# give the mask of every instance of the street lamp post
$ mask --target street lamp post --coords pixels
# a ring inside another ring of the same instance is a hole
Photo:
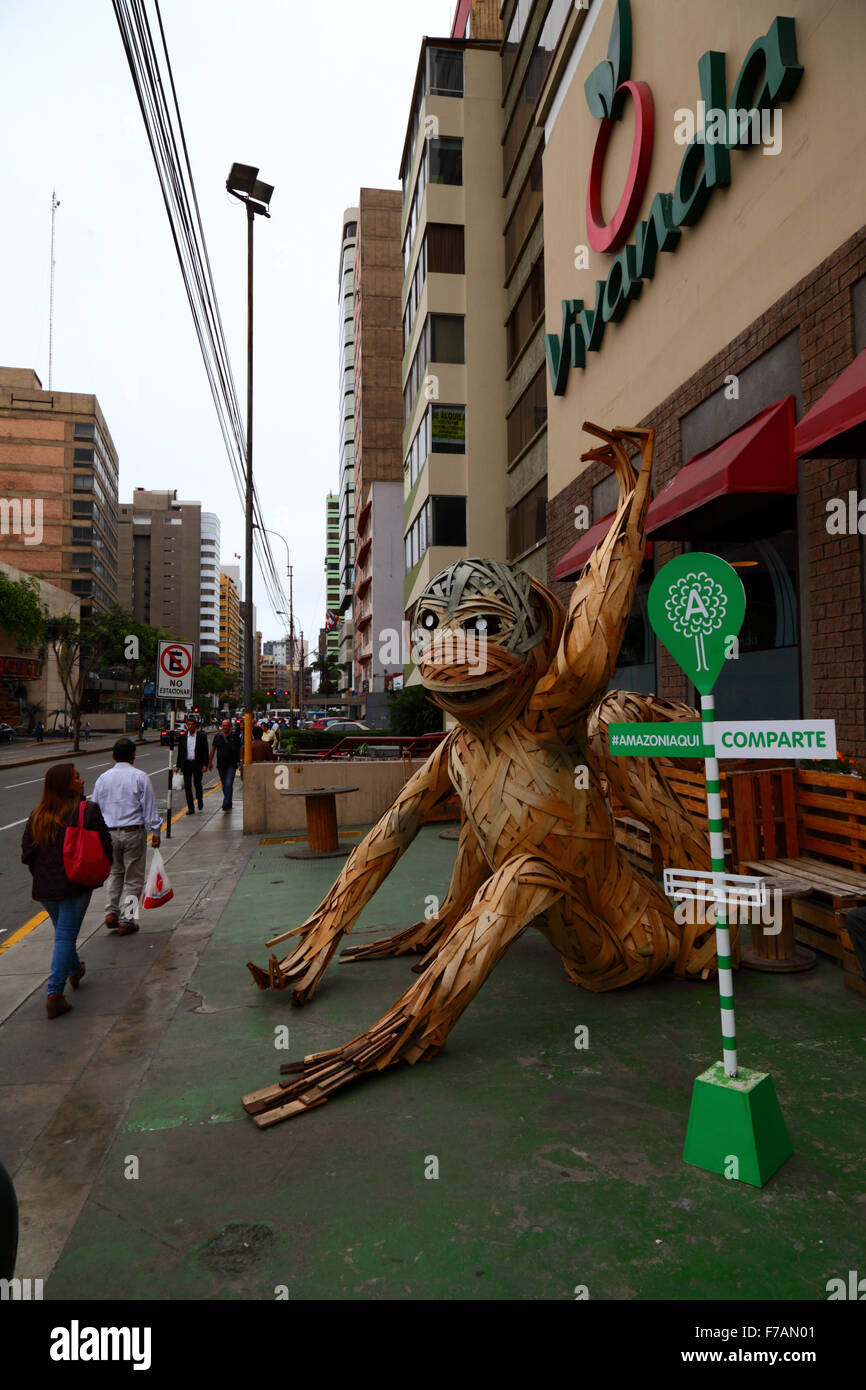
[[[256,213],[269,218],[268,208],[274,188],[258,180],[258,168],[233,163],[226,184],[227,191],[246,205],[248,231],[247,304],[248,322],[247,345],[247,414],[245,512],[245,599],[244,622],[245,644],[243,677],[244,721],[244,763],[251,762],[252,736],[252,712],[254,677],[254,639],[252,615],[253,567],[253,242],[254,217]]]

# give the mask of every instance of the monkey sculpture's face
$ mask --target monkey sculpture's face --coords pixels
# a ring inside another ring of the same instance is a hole
[[[433,578],[417,602],[413,623],[413,646],[421,681],[439,705],[461,722],[494,721],[504,711],[520,704],[539,675],[539,645],[549,633],[548,619],[527,575],[495,560],[468,559],[457,562]]]

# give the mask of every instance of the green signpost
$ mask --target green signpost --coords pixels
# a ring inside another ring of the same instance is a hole
[[[702,725],[684,724],[686,731],[703,730],[703,746],[694,749],[656,751],[656,756],[704,756],[720,994],[723,1060],[703,1072],[695,1081],[684,1153],[685,1162],[761,1187],[793,1151],[770,1075],[738,1066],[735,1025],[730,937],[727,919],[724,852],[719,774],[716,750],[714,686],[744,621],[746,605],[744,587],[735,569],[717,556],[695,552],[677,557],[662,568],[653,581],[648,598],[648,617],[657,637],[701,694]],[[640,725],[631,727],[644,733],[653,726]],[[622,748],[622,753],[634,755],[634,749]],[[664,732],[677,726],[658,725]]]

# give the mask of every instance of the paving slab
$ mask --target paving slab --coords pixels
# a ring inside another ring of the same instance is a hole
[[[277,846],[258,846],[201,950],[175,939],[179,999],[162,1021],[139,995],[150,1058],[48,1283],[48,1298],[143,1298],[270,1299],[283,1287],[293,1299],[573,1299],[580,1284],[596,1299],[824,1300],[827,1279],[866,1266],[866,1192],[863,1054],[866,1014],[861,1001],[843,989],[841,971],[825,961],[807,975],[780,977],[741,972],[737,976],[738,1033],[744,1064],[771,1070],[796,1152],[764,1189],[754,1189],[687,1166],[681,1157],[693,1080],[719,1054],[717,985],[686,984],[668,977],[631,990],[596,996],[571,985],[550,945],[530,930],[514,944],[452,1032],[443,1054],[424,1066],[394,1068],[361,1082],[301,1118],[259,1132],[239,1106],[241,1094],[278,1079],[280,1063],[344,1042],[374,1021],[412,981],[410,957],[331,967],[311,1004],[295,1010],[286,992],[259,991],[244,968],[245,961],[266,962],[265,934],[300,923],[334,880],[335,865],[286,862]],[[355,940],[419,920],[429,895],[444,895],[455,848],[428,826],[358,921]],[[148,987],[167,991],[166,972],[154,970]],[[132,1157],[139,1177],[123,1175]]]

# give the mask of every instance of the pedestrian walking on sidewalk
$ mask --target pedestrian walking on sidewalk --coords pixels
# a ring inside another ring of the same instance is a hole
[[[50,916],[54,929],[54,948],[47,988],[47,1016],[53,1020],[72,1008],[64,996],[66,980],[77,990],[86,969],[77,952],[77,939],[93,890],[71,882],[65,873],[63,850],[66,829],[76,821],[84,792],[83,780],[74,765],[61,763],[49,768],[45,776],[42,798],[28,819],[22,839],[22,862],[28,866],[33,880],[32,895]],[[110,859],[112,855],[111,837],[98,806],[93,802],[85,802],[83,828],[97,832],[105,854]]]
[[[91,733],[91,726],[89,721],[87,721],[84,728],[85,736],[85,741],[88,742],[90,741]]]
[[[230,719],[224,719],[221,724],[220,731],[213,737],[208,770],[212,770],[214,760],[216,756],[218,774],[222,785],[223,795],[223,812],[232,811],[233,786],[241,754],[240,738],[233,732]]]
[[[112,867],[106,886],[105,926],[123,936],[139,931],[137,913],[145,878],[148,830],[154,848],[159,848],[161,823],[156,797],[149,776],[133,766],[136,746],[130,738],[121,738],[113,745],[114,766],[100,775],[95,784],[93,800],[99,807],[111,834],[113,846]]]
[[[36,725],[35,732],[36,741],[38,744],[42,744],[44,736],[44,727],[41,720],[39,720]]]
[[[202,778],[209,765],[209,753],[206,733],[198,729],[196,717],[190,714],[186,721],[186,732],[179,737],[178,748],[177,769],[183,774],[188,813],[192,816],[195,812],[193,796],[193,783],[199,811],[203,809],[203,797]]]

